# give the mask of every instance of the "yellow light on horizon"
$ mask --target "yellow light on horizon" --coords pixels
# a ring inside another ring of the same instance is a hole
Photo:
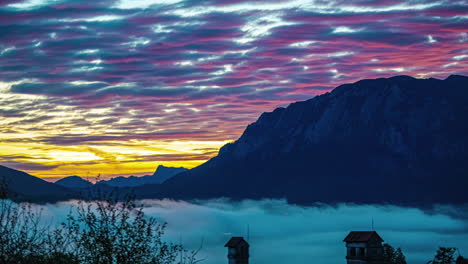
[[[94,177],[99,174],[105,177],[152,174],[159,165],[190,168],[198,166],[216,154],[217,150],[231,140],[197,141],[183,141],[177,140],[171,141],[165,140],[161,141],[155,140],[131,140],[124,143],[120,141],[114,141],[102,142],[98,145],[85,145],[63,146],[50,145],[43,143],[10,143],[0,142],[0,155],[19,156],[13,160],[19,163],[55,166],[57,168],[38,170],[24,170],[34,176],[48,178],[59,178],[74,175],[85,177]],[[152,155],[161,157],[161,160],[148,160]]]

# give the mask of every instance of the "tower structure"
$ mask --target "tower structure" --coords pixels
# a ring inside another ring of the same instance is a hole
[[[228,249],[228,263],[231,264],[248,264],[249,262],[249,244],[245,241],[243,237],[232,237],[225,245]]]
[[[384,260],[384,251],[382,243],[384,240],[374,231],[353,231],[348,234],[344,240],[346,244],[347,252],[346,258],[347,260],[347,264],[383,264]]]

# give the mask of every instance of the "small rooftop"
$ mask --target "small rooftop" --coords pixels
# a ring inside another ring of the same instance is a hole
[[[369,242],[371,239],[375,237],[376,238],[380,241],[383,242],[384,240],[374,231],[351,231],[346,237],[343,241],[349,243]]]
[[[237,247],[242,244],[246,244],[248,246],[250,245],[245,241],[243,237],[233,237],[226,243],[225,247],[233,248]]]

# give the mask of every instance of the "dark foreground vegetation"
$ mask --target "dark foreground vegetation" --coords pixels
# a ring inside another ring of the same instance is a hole
[[[91,202],[79,202],[71,209],[66,220],[57,227],[51,227],[41,221],[41,212],[26,203],[16,203],[7,199],[5,188],[1,188],[0,195],[0,264],[82,264],[136,264],[192,264],[200,262],[196,259],[197,251],[188,251],[181,245],[168,243],[163,240],[165,224],[157,222],[154,218],[145,216],[141,207],[137,206],[131,198],[121,202],[116,199],[108,198]]]
[[[464,258],[458,254],[458,258],[456,258],[456,253],[457,249],[453,248],[439,247],[433,259],[425,264],[461,264],[466,263]],[[401,249],[402,248],[394,249],[390,244],[384,244],[384,264],[407,264],[406,259]]]

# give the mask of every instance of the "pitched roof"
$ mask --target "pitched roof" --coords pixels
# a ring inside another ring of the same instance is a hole
[[[231,248],[239,246],[239,244],[244,243],[248,246],[250,245],[245,241],[243,237],[233,237],[226,243],[225,247],[229,247]]]
[[[374,231],[351,231],[346,237],[343,241],[346,242],[350,243],[351,242],[367,242],[373,238],[374,237],[383,242],[383,239]]]

